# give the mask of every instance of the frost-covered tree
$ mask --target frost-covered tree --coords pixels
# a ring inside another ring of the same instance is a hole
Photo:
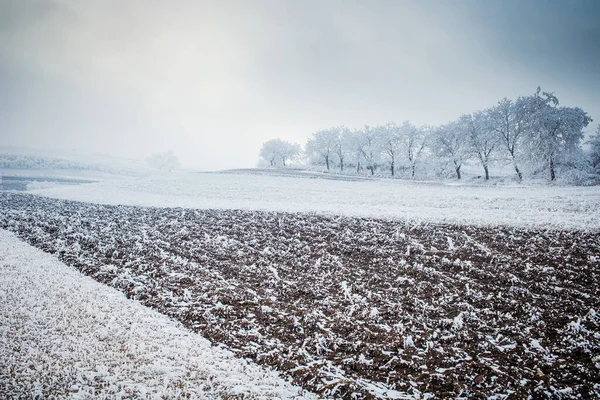
[[[360,142],[359,146],[360,146],[362,157],[368,170],[374,175],[374,171],[380,159],[381,151],[380,143],[378,139],[377,131],[371,127],[366,125],[359,133],[358,139]]]
[[[166,171],[170,172],[180,168],[180,164],[179,160],[171,150],[161,153],[155,153],[149,156],[146,160],[149,166],[156,169],[160,171]]]
[[[549,170],[551,180],[556,179],[557,167],[588,168],[590,162],[598,170],[600,139],[600,132],[590,142],[592,149],[591,160],[586,159],[581,148],[583,130],[591,121],[588,115],[578,107],[559,107],[557,98],[551,93],[542,92],[539,87],[535,94],[520,97],[514,101],[504,98],[494,107],[464,115],[458,120],[436,128],[426,126],[419,129],[408,121],[398,125],[393,123],[351,131],[344,126],[316,131],[307,143],[306,152],[312,162],[325,166],[328,170],[337,165],[342,173],[350,166],[356,167],[356,173],[367,168],[373,176],[377,168],[387,169],[393,177],[398,174],[399,166],[410,171],[410,176],[414,179],[418,163],[426,162],[433,166],[441,161],[454,169],[457,178],[462,179],[461,169],[464,161],[470,158],[476,159],[481,163],[486,181],[490,178],[490,165],[493,160],[501,159],[511,162],[518,180],[522,180],[525,173]],[[426,158],[431,154],[436,158]]]
[[[520,97],[514,102],[504,97],[498,104],[491,109],[489,113],[489,122],[492,128],[499,137],[500,142],[506,151],[509,157],[517,176],[518,182],[522,181],[523,175],[519,165],[518,159],[519,155],[522,150],[523,141],[527,133],[528,123],[527,98]]]
[[[340,172],[344,173],[344,169],[347,158],[351,157],[353,153],[353,144],[354,138],[351,130],[345,127],[340,127],[338,134],[338,138],[335,144],[334,152],[337,157],[338,164],[340,168]]]
[[[589,156],[590,163],[593,169],[598,173],[600,173],[600,123],[597,128],[596,133],[591,137],[587,143],[590,145]]]
[[[467,157],[468,151],[468,138],[466,135],[466,131],[457,120],[456,121],[440,126],[434,131],[433,140],[433,150],[435,154],[443,160],[452,165],[456,173],[457,179],[461,179],[461,168],[464,161]]]
[[[306,144],[306,152],[310,159],[323,161],[328,171],[329,171],[333,160],[332,158],[336,153],[336,147],[340,141],[340,133],[343,128],[336,127],[315,132]]]
[[[262,160],[266,162],[273,168],[276,164],[278,153],[278,146],[276,145],[277,139],[273,139],[263,143],[259,155]]]
[[[279,165],[286,166],[286,162],[292,159],[300,154],[301,149],[299,144],[286,141],[279,139],[273,139],[263,143],[260,152],[260,158],[270,166],[275,167]]]
[[[460,123],[467,133],[471,153],[479,160],[484,170],[485,176],[485,180],[489,180],[489,167],[492,155],[498,143],[498,136],[491,126],[490,117],[490,113],[486,111],[477,111],[473,113],[461,116]]]
[[[300,145],[297,143],[295,143],[284,141],[284,145],[280,155],[280,157],[283,166],[286,166],[286,161],[292,160],[301,154],[302,150]]]
[[[401,144],[403,148],[410,167],[411,174],[411,178],[414,178],[417,164],[426,146],[430,131],[430,127],[416,127],[408,121],[404,121],[400,128],[400,132]]]
[[[388,161],[391,176],[395,175],[396,162],[398,158],[401,148],[402,137],[401,136],[400,127],[393,122],[385,125],[378,126],[374,128],[377,144],[380,149],[383,156]]]
[[[593,120],[580,107],[559,107],[559,101],[553,93],[544,92],[538,87],[536,94],[531,97],[529,106],[531,126],[529,139],[533,155],[548,169],[551,181],[556,180],[556,169],[559,164],[568,165],[573,163],[581,154],[581,142],[584,136],[583,129]]]
[[[345,139],[348,147],[348,151],[349,163],[353,164],[356,169],[356,173],[360,173],[362,167],[363,151],[363,146],[364,142],[362,136],[362,130],[348,130],[345,134]]]

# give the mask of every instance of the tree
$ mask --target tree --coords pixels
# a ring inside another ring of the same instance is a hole
[[[415,175],[416,166],[426,145],[430,128],[425,126],[420,128],[416,127],[408,121],[404,121],[400,128],[400,132],[401,144],[403,145],[407,159],[409,163],[411,172],[411,178],[414,179]]]
[[[273,139],[263,143],[260,153],[260,158],[266,162],[272,167],[277,167],[281,161],[281,166],[286,166],[286,161],[292,159],[300,154],[301,150],[300,145],[296,143],[293,143],[279,139]]]
[[[363,145],[362,130],[348,130],[345,134],[345,139],[347,143],[348,149],[348,153],[352,160],[355,164],[356,168],[356,173],[359,173],[361,169],[361,161],[363,157]]]
[[[374,174],[374,170],[379,160],[381,154],[380,145],[378,141],[376,130],[366,125],[360,132],[359,137],[361,153],[367,167],[370,171],[372,176]]]
[[[292,160],[296,157],[300,155],[302,151],[301,146],[297,143],[293,143],[285,141],[280,155],[280,157],[283,166],[286,166],[286,160]]]
[[[338,133],[338,138],[335,147],[334,152],[338,159],[340,168],[340,173],[344,171],[345,162],[346,158],[352,154],[353,137],[352,133],[349,129],[345,127],[341,127]]]
[[[498,102],[496,106],[491,109],[489,114],[491,127],[499,137],[501,142],[508,154],[515,170],[519,182],[522,181],[523,175],[518,165],[517,157],[521,149],[522,141],[527,132],[528,120],[528,116],[526,104],[528,98],[519,97],[515,103],[510,100],[505,98]]]
[[[380,148],[382,153],[387,159],[389,163],[391,176],[395,176],[395,166],[396,160],[400,151],[401,137],[400,128],[393,122],[385,125],[376,127],[374,130],[377,142]]]
[[[461,179],[461,168],[467,153],[468,147],[468,139],[466,136],[465,131],[458,122],[451,122],[437,128],[434,133],[434,152],[441,158],[452,164],[456,173],[457,179]]]
[[[592,168],[597,172],[600,173],[600,124],[599,124],[596,131],[595,135],[592,136],[587,143],[590,145],[589,157]]]
[[[281,140],[277,139],[273,139],[263,143],[260,152],[260,158],[268,162],[271,167],[276,166],[277,159],[280,152],[280,146]]]
[[[460,119],[462,126],[466,129],[472,154],[474,154],[481,163],[485,173],[485,180],[489,180],[489,164],[491,160],[491,155],[495,148],[498,142],[498,137],[491,126],[490,119],[490,112],[476,111],[475,113],[463,115]]]
[[[174,154],[173,151],[170,150],[162,153],[155,153],[150,156],[146,159],[147,163],[153,168],[157,169],[160,171],[166,171],[170,172],[180,168],[180,163],[178,159]]]
[[[556,180],[556,169],[558,164],[569,164],[581,151],[581,142],[584,136],[583,129],[593,120],[580,107],[559,107],[559,101],[553,93],[543,92],[540,96],[540,87],[530,101],[531,135],[530,142],[537,158],[543,162],[549,171],[551,181]]]
[[[322,159],[324,162],[328,171],[330,170],[332,158],[336,151],[336,147],[339,143],[341,128],[336,127],[324,130],[320,130],[314,133],[311,139],[309,139],[306,145],[306,152],[309,157],[312,158]]]

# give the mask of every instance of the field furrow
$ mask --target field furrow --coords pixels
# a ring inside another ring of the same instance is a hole
[[[596,232],[445,225],[299,213],[135,207],[100,205],[0,192],[0,228],[11,230],[31,244],[56,255],[65,263],[184,323],[216,344],[224,344],[239,356],[275,367],[306,388],[326,396],[350,398],[388,397],[392,398],[477,396],[600,397],[600,299],[600,234]]]

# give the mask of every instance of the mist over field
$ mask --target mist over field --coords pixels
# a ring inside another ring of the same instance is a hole
[[[417,125],[438,126],[485,107],[491,107],[504,97],[514,99],[535,93],[536,87],[556,94],[564,106],[583,108],[593,118],[600,118],[599,82],[597,76],[599,32],[597,24],[598,4],[593,1],[537,1],[529,2],[507,1],[496,4],[461,2],[329,1],[178,1],[174,3],[135,0],[82,2],[70,0],[27,1],[7,0],[0,5],[0,145],[19,146],[141,159],[172,149],[184,167],[208,170],[254,167],[262,143],[275,137],[304,145],[314,131],[342,125],[352,129],[408,120]],[[592,135],[596,126],[589,125],[585,131]]]
[[[600,398],[600,78],[600,3],[592,0],[471,1],[317,0],[173,0],[3,0],[0,9],[0,398],[305,399]]]

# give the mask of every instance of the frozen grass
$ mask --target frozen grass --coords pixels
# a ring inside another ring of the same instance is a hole
[[[184,173],[142,178],[98,182],[90,184],[39,189],[30,192],[50,197],[98,203],[166,207],[263,210],[267,211],[314,212],[351,216],[405,219],[416,221],[443,222],[489,226],[499,225],[521,227],[581,229],[597,230],[600,225],[600,187],[524,186],[517,185],[479,186],[387,180],[371,180],[351,181],[319,179],[308,173],[306,178],[235,173]]]
[[[128,299],[118,291],[95,281],[60,262],[56,258],[26,244],[7,231],[0,230],[0,397],[5,398],[176,398],[310,398],[308,394],[300,395],[302,390],[289,384],[274,373],[240,359],[223,349],[212,347],[206,339],[189,331],[180,324],[157,312]]]

